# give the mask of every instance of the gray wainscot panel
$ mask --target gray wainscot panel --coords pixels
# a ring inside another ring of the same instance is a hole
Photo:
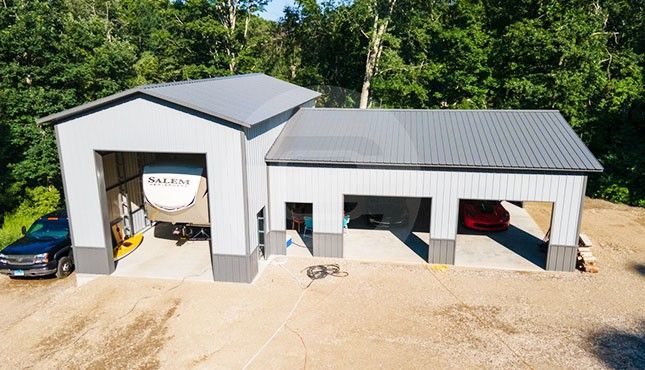
[[[454,264],[455,256],[455,247],[456,241],[448,239],[433,239],[431,238],[429,242],[429,247],[428,262],[436,264]]]
[[[270,231],[266,239],[267,244],[265,253],[267,257],[273,255],[286,255],[286,231]]]
[[[215,281],[250,283],[258,273],[258,262],[257,249],[255,249],[250,255],[228,255],[216,254],[212,255],[213,261],[213,275]]]
[[[577,246],[570,246],[550,245],[548,250],[546,266],[546,270],[557,271],[561,271],[570,272],[575,270],[576,261],[577,257]]]
[[[324,257],[343,258],[343,234],[323,233],[319,233],[313,232],[313,252],[314,256],[320,257]]]
[[[97,274],[103,274],[107,275],[110,274],[114,271],[115,267],[111,254],[113,249],[109,248],[110,249],[103,248],[74,246],[73,250],[76,272],[80,273]]]

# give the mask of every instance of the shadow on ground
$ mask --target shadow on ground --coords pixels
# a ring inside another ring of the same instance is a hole
[[[640,275],[645,276],[645,264],[639,263],[634,263],[632,266],[633,270],[640,274]]]
[[[636,332],[630,332],[609,328],[589,334],[588,340],[591,345],[592,353],[608,367],[614,369],[645,369],[645,320],[642,320]]]
[[[299,238],[303,241],[304,245],[302,245],[292,240],[292,245],[297,247],[304,248],[308,249],[309,253],[313,256],[314,255],[313,246],[313,233],[311,232],[307,233],[306,235],[302,232],[298,232]]]
[[[412,231],[407,228],[395,228],[388,230],[393,234],[411,250],[426,262],[428,260],[429,252],[429,247],[428,242],[423,240],[412,232],[417,230],[412,230]]]

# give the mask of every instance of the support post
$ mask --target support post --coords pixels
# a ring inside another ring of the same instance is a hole
[[[553,205],[550,237],[546,265],[546,270],[557,271],[563,271],[570,272],[575,270],[578,244],[587,178],[585,177],[577,177],[568,179],[565,190],[559,194]]]
[[[341,195],[340,199],[333,198],[317,203],[313,203],[313,255],[317,257],[323,257],[342,258],[344,254],[343,247],[343,198]]]
[[[443,196],[443,197],[432,198],[430,226],[430,234],[428,260],[429,263],[438,264],[455,264],[456,237],[458,218],[458,213],[459,199],[455,197]]]

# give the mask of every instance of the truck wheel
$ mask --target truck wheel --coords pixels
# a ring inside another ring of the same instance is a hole
[[[58,278],[62,278],[66,277],[70,275],[73,269],[73,262],[71,258],[67,256],[63,257],[59,260],[57,269],[56,273],[56,277]]]

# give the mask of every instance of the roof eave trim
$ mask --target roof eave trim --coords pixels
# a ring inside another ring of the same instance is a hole
[[[80,114],[87,111],[126,97],[142,92],[140,88],[133,88],[114,94],[89,102],[82,104],[78,106],[55,113],[36,119],[36,124],[41,124],[60,121],[72,116]]]
[[[212,117],[224,120],[247,128],[252,127],[248,123],[208,110],[197,107],[189,103],[176,99],[172,99],[161,94],[157,94],[145,89],[139,88],[134,88],[93,101],[70,109],[43,117],[36,120],[37,124],[52,123],[68,119],[67,118],[82,114],[88,111],[119,100],[138,94],[146,95],[169,103],[178,105],[194,111],[202,113]]]
[[[419,168],[422,169],[448,170],[466,170],[470,171],[482,170],[489,171],[493,170],[504,171],[515,171],[541,173],[570,173],[585,174],[600,173],[604,171],[604,168],[587,169],[545,168],[519,167],[472,166],[458,166],[442,165],[420,164],[375,163],[362,163],[334,161],[319,161],[293,160],[265,159],[265,162],[269,165],[288,165],[305,166],[328,167],[343,167],[366,168],[403,169]]]

